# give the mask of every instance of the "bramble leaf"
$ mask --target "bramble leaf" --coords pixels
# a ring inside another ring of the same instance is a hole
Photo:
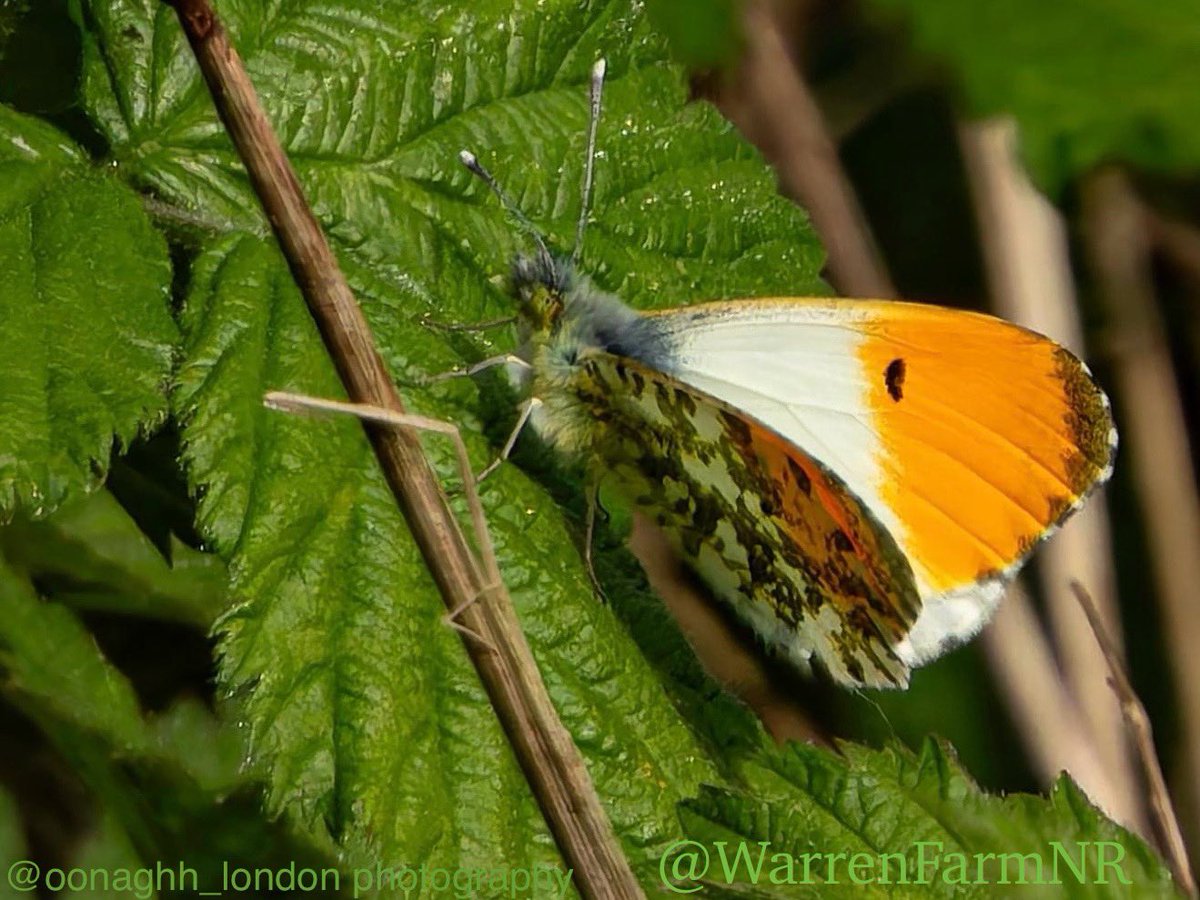
[[[560,859],[456,634],[441,622],[443,608],[356,422],[295,417],[263,409],[262,394],[275,388],[337,397],[339,385],[308,315],[200,82],[169,8],[149,0],[80,0],[85,30],[84,103],[123,177],[212,232],[191,264],[182,317],[185,345],[174,401],[203,535],[229,563],[234,602],[220,620],[223,688],[249,732],[252,757],[267,777],[269,809],[296,817],[320,840],[335,839],[351,859],[437,866],[560,865]],[[579,210],[587,72],[601,53],[610,61],[595,202],[582,262],[600,285],[645,308],[724,296],[823,292],[820,248],[803,214],[779,198],[762,160],[707,107],[687,104],[684,81],[636,4],[623,0],[488,0],[468,5],[330,0],[270,4],[229,0],[220,9],[411,408],[461,425],[476,469],[488,461],[511,421],[511,393],[500,378],[424,389],[417,377],[512,348],[511,332],[490,340],[434,326],[511,314],[501,273],[523,241],[486,190],[456,164],[457,150],[472,148],[559,249],[569,248]],[[922,806],[928,785],[889,756],[850,748],[847,759],[769,748],[757,724],[702,676],[663,615],[606,553],[600,571],[623,589],[610,608],[595,601],[581,559],[570,479],[529,440],[485,485],[483,495],[508,587],[552,697],[579,747],[631,860],[649,887],[658,883],[658,854],[680,835],[679,809],[696,835],[745,835],[774,817],[796,826],[772,836],[790,846],[807,846],[797,809],[828,816],[853,785],[864,805]],[[425,441],[440,477],[452,487],[460,478],[443,440]],[[1072,827],[1039,807],[1030,833]],[[827,834],[863,843],[866,825],[848,821]],[[1146,863],[1153,887],[1163,874]]]
[[[165,388],[177,331],[167,308],[170,268],[165,241],[144,216],[136,195],[118,181],[95,171],[67,138],[42,122],[0,106],[0,269],[5,275],[0,291],[0,385],[0,522],[19,510],[35,518],[55,509],[67,496],[95,488],[107,468],[113,442],[127,443],[166,414]]]
[[[985,794],[960,767],[950,750],[929,739],[917,753],[895,746],[877,751],[843,743],[840,756],[819,748],[797,744],[762,754],[744,771],[750,790],[709,787],[682,811],[685,833],[710,851],[705,883],[717,890],[733,885],[738,897],[746,890],[770,897],[774,888],[796,897],[904,896],[918,898],[1037,896],[1069,898],[1177,897],[1168,871],[1143,841],[1105,818],[1064,774],[1046,797],[1018,794],[1001,797]]]

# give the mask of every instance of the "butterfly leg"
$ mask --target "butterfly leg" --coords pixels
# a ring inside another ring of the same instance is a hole
[[[270,392],[264,396],[264,405],[277,410],[295,413],[310,411],[340,413],[394,427],[407,427],[439,434],[449,437],[455,448],[458,471],[463,484],[478,552],[476,562],[480,567],[485,584],[478,593],[445,614],[442,618],[445,623],[493,650],[487,639],[457,621],[457,617],[469,606],[489,591],[502,585],[498,563],[466,449],[459,429],[452,423],[365,404],[343,402],[284,392]]]
[[[526,369],[530,368],[530,364],[519,356],[509,353],[488,358],[469,366],[462,367],[444,372],[426,376],[422,379],[425,384],[431,384],[456,378],[469,377],[499,365],[512,364]]]
[[[593,554],[596,519],[599,506],[599,481],[597,477],[589,486],[587,490],[587,508],[585,518],[584,556],[585,565],[594,591],[603,603],[607,603],[608,599],[595,571]]]
[[[476,484],[480,483],[505,461],[511,453],[520,434],[528,422],[530,417],[535,409],[542,405],[542,399],[531,397],[521,404],[516,424],[505,443],[498,457],[482,470],[475,479]]]

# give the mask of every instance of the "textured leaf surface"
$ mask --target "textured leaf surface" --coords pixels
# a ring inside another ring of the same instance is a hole
[[[167,307],[170,271],[165,242],[144,217],[136,195],[117,181],[94,172],[62,135],[40,122],[0,107],[0,269],[5,275],[0,291],[0,385],[0,521],[18,509],[37,517],[57,507],[68,494],[92,488],[107,468],[113,441],[126,442],[165,413],[165,385],[177,332]]]
[[[1065,775],[1046,797],[1018,794],[1002,798],[983,793],[945,748],[929,740],[918,753],[894,747],[880,752],[843,744],[844,759],[820,748],[792,744],[783,751],[762,753],[746,773],[751,790],[743,792],[709,788],[696,801],[686,804],[682,816],[687,836],[713,849],[706,881],[714,886],[755,883],[749,863],[759,861],[759,841],[771,842],[756,887],[771,886],[770,852],[783,851],[801,862],[775,869],[777,880],[790,897],[961,897],[1028,896],[1073,898],[1177,897],[1167,870],[1141,840],[1107,820]],[[1053,842],[1058,842],[1078,871],[1085,851],[1089,866],[1081,884],[1061,855],[1055,879]],[[752,855],[735,861],[733,853],[738,841],[747,841]],[[1040,872],[1034,859],[1018,860],[1023,854],[1038,854],[1045,864]],[[1101,858],[1119,863],[1120,870],[1096,867]],[[849,866],[858,853],[866,854],[854,875]],[[724,864],[715,843],[729,842]],[[889,860],[885,875],[879,855],[900,854]],[[805,874],[804,854],[816,854]],[[993,854],[979,862],[975,854]],[[844,854],[834,861],[825,854]]]
[[[603,285],[645,305],[669,305],[700,297],[824,290],[817,273],[823,257],[802,214],[776,195],[773,179],[757,155],[706,106],[686,106],[682,75],[666,63],[665,47],[627,2],[518,2],[381,4],[345,0],[321,3],[225,3],[220,7],[316,208],[330,230],[387,359],[402,382],[488,353],[481,341],[444,337],[427,319],[474,321],[511,312],[499,279],[521,241],[493,199],[457,164],[457,150],[471,146],[550,235],[570,237],[577,214],[588,70],[602,52],[610,65],[593,222],[583,260]],[[336,382],[286,269],[273,250],[248,234],[213,240],[195,264],[184,320],[187,343],[177,399],[204,533],[230,561],[239,602],[223,620],[224,682],[239,695],[259,756],[270,762],[273,807],[291,809],[354,846],[370,841],[383,859],[449,865],[552,861],[558,858],[456,635],[440,623],[442,607],[355,423],[291,418],[261,409],[261,395],[273,387],[336,394]],[[585,756],[627,848],[639,860],[678,832],[675,804],[716,774],[693,730],[679,717],[658,676],[611,612],[593,598],[567,523],[546,493],[509,466],[487,483],[486,500],[509,587],[555,702]],[[222,225],[261,230],[257,206],[182,47],[171,12],[154,3],[91,2],[85,89],[89,109],[127,178]],[[414,407],[477,431],[475,389],[462,383],[433,393],[405,390]],[[457,478],[444,447],[429,441],[448,483]],[[471,439],[477,467],[495,451]]]
[[[603,54],[609,63],[593,224],[585,250],[585,268],[632,301],[675,305],[693,298],[782,291],[795,294],[826,291],[815,275],[824,258],[802,214],[776,194],[773,179],[753,150],[705,104],[687,106],[683,74],[665,63],[666,52],[641,15],[619,0],[489,0],[468,6],[424,1],[395,7],[362,0],[269,4],[244,0],[221,4],[223,15],[313,204],[345,249],[397,277],[444,316],[476,317],[487,304],[507,310],[508,302],[488,279],[503,273],[511,251],[525,245],[489,195],[456,161],[461,147],[473,149],[532,217],[551,233],[571,237],[577,216],[588,69]],[[96,29],[86,37],[85,96],[91,113],[113,144],[113,156],[128,178],[213,219],[262,229],[261,214],[181,40],[172,11],[148,0],[85,3]]]
[[[1135,0],[1111,0],[1101,3],[1072,0],[1047,4],[1031,0],[981,0],[967,4],[951,0],[874,0],[879,7],[903,13],[918,46],[950,68],[972,111],[982,114],[1013,113],[1019,119],[1024,151],[1033,173],[1053,192],[1101,161],[1118,158],[1157,171],[1192,173],[1200,166],[1200,104],[1194,86],[1195,52],[1200,43],[1200,19],[1189,0],[1168,0],[1148,6]]]

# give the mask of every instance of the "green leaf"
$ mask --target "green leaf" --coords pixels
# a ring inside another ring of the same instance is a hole
[[[71,502],[44,520],[18,520],[0,530],[0,549],[10,564],[30,573],[44,589],[53,591],[57,600],[77,608],[96,609],[189,623],[207,630],[226,605],[226,568],[217,556],[199,552],[173,538],[168,562],[107,490]]]
[[[1032,0],[980,0],[970,3],[947,0],[874,0],[879,8],[902,15],[917,46],[949,69],[971,112],[980,115],[1012,113],[1020,123],[1024,154],[1033,174],[1054,195],[1073,179],[1105,160],[1122,160],[1163,173],[1190,173],[1200,166],[1200,108],[1192,77],[1196,47],[1200,42],[1200,22],[1189,0],[1168,0],[1148,6],[1135,0],[1114,0],[1102,4],[1072,0],[1047,4]]]
[[[665,46],[627,2],[487,2],[460,7],[340,0],[270,9],[251,3],[223,3],[222,14],[367,312],[385,356],[402,382],[488,352],[477,340],[444,337],[427,319],[475,321],[511,311],[499,281],[521,240],[494,199],[456,162],[459,148],[471,146],[557,244],[567,247],[578,215],[588,70],[602,52],[610,61],[595,202],[583,260],[602,285],[644,306],[739,294],[825,292],[817,273],[824,258],[802,213],[778,197],[763,161],[709,107],[687,104],[683,74],[666,63]],[[285,417],[261,408],[262,392],[277,387],[333,396],[338,386],[306,312],[277,253],[249,235],[213,240],[195,263],[184,316],[187,344],[176,397],[204,535],[230,560],[238,603],[223,620],[223,681],[242,704],[256,754],[269,763],[272,809],[289,809],[355,847],[370,842],[381,858],[445,865],[554,861],[556,853],[456,634],[441,623],[443,608],[356,424]],[[549,496],[510,466],[487,483],[485,498],[510,590],[553,697],[585,757],[629,852],[643,861],[678,830],[674,805],[716,774],[694,729],[680,718],[660,679],[611,612],[593,598],[570,528]],[[85,102],[126,178],[210,220],[260,232],[261,216],[168,12],[160,4],[85,2]],[[438,392],[405,391],[414,408],[478,432],[474,389],[461,383]],[[445,446],[429,441],[444,479],[458,479]],[[477,467],[495,451],[468,434]]]
[[[345,249],[408,287],[408,297],[390,298],[416,315],[418,303],[433,304],[439,316],[472,319],[509,308],[495,282],[513,251],[526,245],[491,197],[457,162],[458,150],[472,148],[546,232],[572,239],[583,163],[587,71],[604,54],[609,62],[593,218],[584,253],[585,268],[633,302],[677,305],[687,300],[764,292],[825,293],[817,274],[824,256],[802,213],[777,195],[772,177],[757,154],[707,105],[688,105],[683,73],[665,63],[665,47],[627,0],[491,0],[466,7],[426,1],[394,7],[363,0],[337,0],[263,13],[257,2],[223,3],[222,14],[315,209]],[[91,0],[83,4],[94,27],[85,37],[85,101],[126,178],[212,220],[263,230],[261,214],[168,8],[149,2]]]
[[[101,735],[121,752],[135,752],[148,746],[137,697],[125,678],[108,664],[88,633],[70,611],[56,603],[40,601],[26,577],[16,572],[0,559],[0,669],[5,673],[5,690],[24,699],[25,703],[78,727]]]
[[[104,658],[91,634],[66,607],[38,596],[26,577],[0,562],[0,692],[38,726],[87,789],[99,826],[87,838],[76,864],[151,865],[157,861],[174,870],[182,863],[197,870],[201,889],[219,884],[222,864],[277,867],[290,863],[324,867],[332,864],[323,851],[292,833],[287,822],[273,823],[264,820],[255,772],[244,765],[245,747],[235,728],[223,724],[197,702],[184,702],[153,718],[143,714],[129,681]]]
[[[734,0],[647,0],[647,14],[657,29],[667,36],[675,59],[695,69],[701,69],[727,65],[735,59],[741,43],[741,27],[738,15],[739,4]]]
[[[17,509],[38,517],[54,509],[70,494],[93,488],[103,478],[114,440],[125,443],[165,414],[164,389],[177,332],[167,306],[170,272],[165,242],[145,218],[136,195],[117,181],[93,171],[63,135],[44,124],[0,106],[0,270],[6,274],[0,293],[0,342],[5,347],[0,372],[0,520],[5,520]]]
[[[686,835],[709,851],[705,882],[715,887],[752,884],[770,896],[773,888],[784,886],[788,896],[823,898],[846,896],[966,897],[1025,896],[1074,898],[1176,897],[1168,871],[1142,841],[1105,818],[1064,774],[1046,797],[1018,794],[1002,797],[987,795],[962,771],[950,750],[928,740],[917,754],[897,746],[878,751],[842,744],[843,757],[815,747],[793,744],[780,751],[765,751],[745,771],[749,791],[709,788],[695,801],[685,804],[682,816]],[[668,862],[663,871],[679,874]]]

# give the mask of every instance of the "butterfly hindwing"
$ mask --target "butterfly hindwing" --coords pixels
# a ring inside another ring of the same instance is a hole
[[[592,349],[578,359],[572,393],[597,423],[588,430],[596,444],[590,454],[665,531],[707,584],[771,645],[802,666],[814,655],[833,676],[844,683],[895,687],[907,683],[908,668],[896,651],[919,614],[919,601],[907,560],[870,510],[827,468],[763,423],[699,390],[635,360]]]

